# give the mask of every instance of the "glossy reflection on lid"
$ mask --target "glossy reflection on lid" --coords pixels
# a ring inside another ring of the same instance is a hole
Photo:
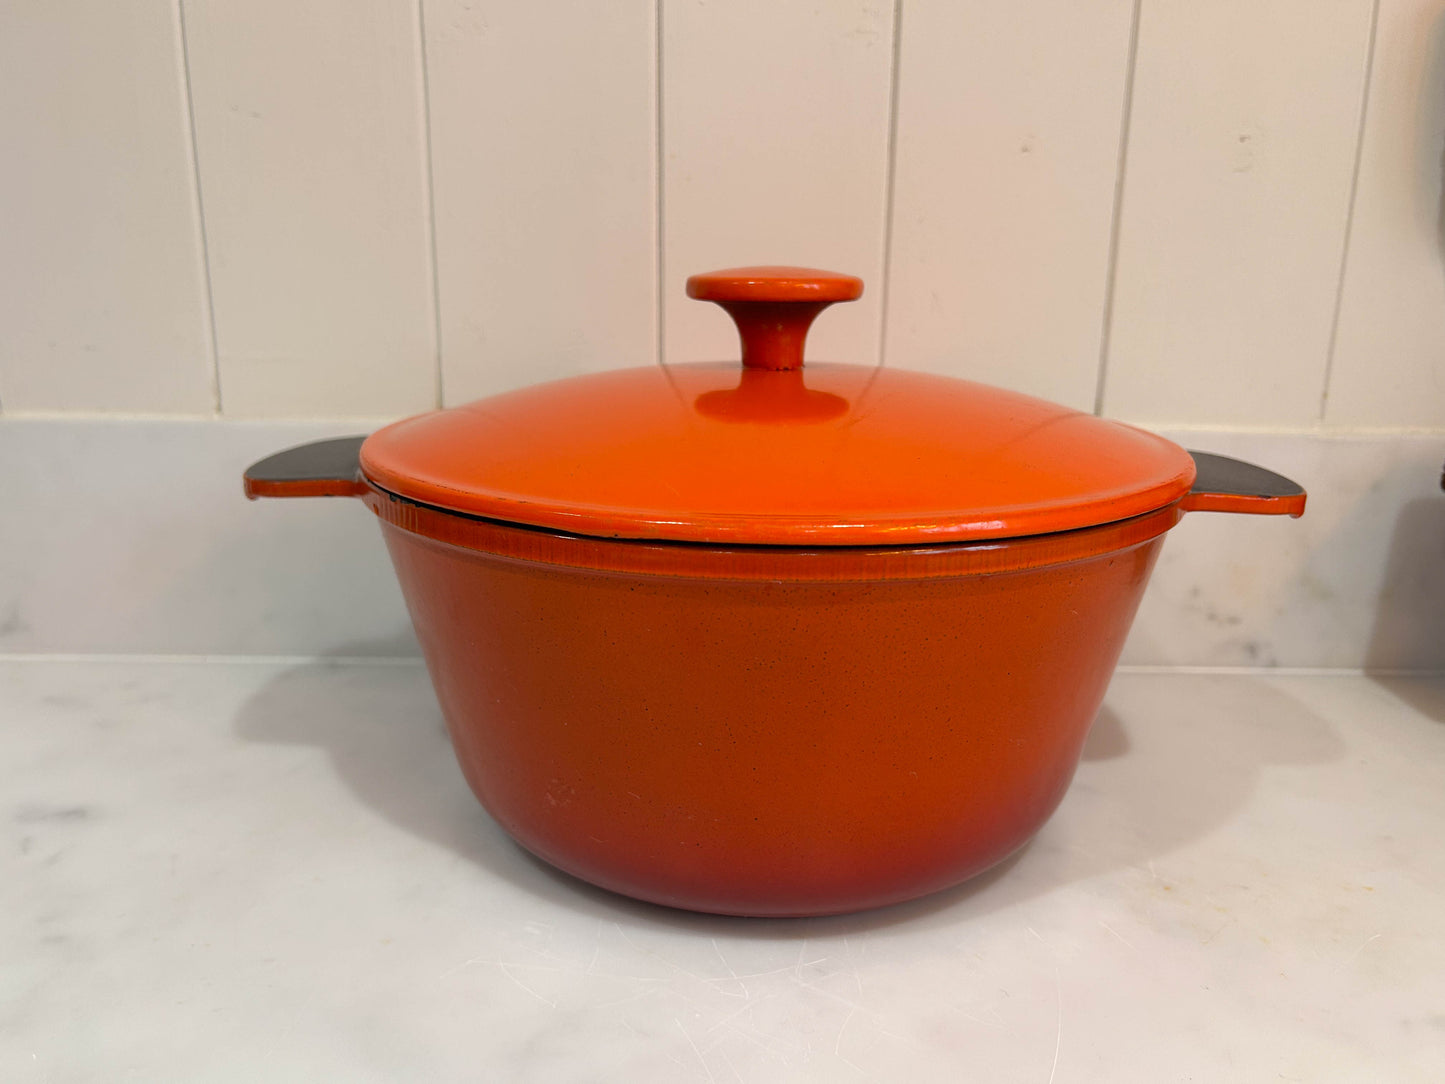
[[[696,398],[694,405],[699,414],[716,420],[762,424],[786,424],[820,422],[839,417],[849,410],[849,401],[835,394],[807,387],[801,369],[774,371],[756,368],[746,368],[741,371],[738,387],[704,392]]]
[[[1147,432],[991,386],[905,370],[809,362],[801,371],[742,370],[736,361],[637,368],[570,378],[399,422],[372,435],[362,449],[363,471],[375,485],[404,497],[453,511],[598,537],[783,545],[878,545],[1000,538],[1059,531],[1123,519],[1161,507],[1185,495],[1193,479],[1193,463],[1183,449]]]

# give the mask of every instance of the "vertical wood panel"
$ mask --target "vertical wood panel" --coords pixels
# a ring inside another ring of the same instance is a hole
[[[892,4],[879,0],[669,0],[663,4],[662,65],[664,257],[662,282],[666,360],[673,361],[737,357],[737,338],[726,316],[714,307],[686,299],[682,288],[688,274],[731,266],[776,263],[822,267],[861,275],[868,284],[864,299],[825,313],[810,335],[809,357],[860,362],[877,361],[881,307],[893,19]]]
[[[1039,0],[1029,5],[907,2],[902,20],[892,263],[886,356],[889,363],[983,380],[1089,409],[1095,397],[1132,14],[1132,0],[1080,4],[1075,0]]]
[[[443,386],[449,404],[571,373],[654,362],[656,356],[655,25],[652,4],[511,3],[506,0],[424,0],[437,239]]]
[[[393,414],[427,408],[436,402],[436,351],[417,12],[410,0],[267,0],[245,4],[217,0],[184,0],[202,193],[216,318],[222,405],[228,415]]]
[[[213,409],[212,362],[176,8],[165,0],[67,2],[0,5],[0,230],[0,402],[6,410],[181,412],[209,412]]]
[[[1325,420],[1335,424],[1445,426],[1445,195],[1441,186],[1445,165],[1445,3],[1440,0],[1381,0],[1357,187]]]
[[[1323,387],[1347,220],[1372,9],[1371,0],[1145,0],[1141,18],[1104,407],[1109,414],[1162,422],[1306,424],[1317,420]]]

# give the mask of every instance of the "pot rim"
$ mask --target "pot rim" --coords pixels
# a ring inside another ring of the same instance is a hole
[[[1184,516],[1182,499],[1126,519],[1064,531],[1007,538],[897,545],[834,545],[794,546],[595,537],[489,518],[430,505],[387,491],[367,478],[362,499],[383,524],[431,542],[491,558],[618,574],[745,581],[824,582],[859,582],[932,579],[1008,573],[1072,563],[1134,548],[1165,534]]]

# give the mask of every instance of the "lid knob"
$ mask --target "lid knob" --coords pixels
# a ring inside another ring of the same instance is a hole
[[[749,369],[788,370],[802,368],[806,335],[815,317],[831,303],[856,300],[863,293],[862,279],[839,273],[798,267],[764,266],[731,269],[695,275],[687,279],[687,294],[691,298],[716,302],[727,311],[737,325],[742,345],[742,364]]]

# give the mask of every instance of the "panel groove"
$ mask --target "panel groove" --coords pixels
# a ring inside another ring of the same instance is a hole
[[[424,142],[418,80],[417,19],[410,0],[310,0],[300,5],[263,4],[242,8],[216,0],[185,0],[198,163],[204,187],[216,334],[225,412],[232,416],[319,416],[411,413],[435,406],[436,349]]]
[[[1094,415],[1102,415],[1107,385],[1109,352],[1111,339],[1121,226],[1125,196],[1129,140],[1143,0],[1134,0],[1127,54],[1119,137],[1117,167],[1107,257],[1107,266],[1101,327],[1098,369],[1093,411]]]
[[[1036,0],[1026,20],[1006,5],[911,1],[901,24],[886,353],[890,363],[992,383],[1091,411],[1098,389],[1101,333],[1120,153],[1119,141],[1137,0],[1080,5],[1070,0]]]
[[[1377,11],[1363,126],[1342,291],[1339,298],[1327,393],[1310,402],[1313,417],[1322,398],[1329,424],[1416,426],[1445,424],[1445,206],[1445,25],[1445,0],[1381,0],[1372,7]],[[1366,71],[1365,58],[1357,58],[1359,71]],[[1368,14],[1372,4],[1357,0]]]
[[[424,0],[429,120],[444,406],[587,371],[655,363],[657,351],[656,72],[657,45],[654,4],[581,4],[565,0],[516,5],[505,0]]]
[[[1111,416],[1208,423],[1301,423],[1317,419],[1338,289],[1338,274],[1356,157],[1365,47],[1370,35],[1373,0],[1222,0],[1208,5],[1149,2],[1139,23],[1124,197],[1119,211],[1103,407]]]
[[[1359,113],[1355,152],[1339,263],[1339,267],[1322,383],[1318,418],[1322,424],[1326,419],[1331,382],[1338,340],[1341,310],[1343,303],[1352,232],[1364,150],[1367,115],[1374,68],[1375,52],[1380,12],[1380,0],[1373,0]]]
[[[148,0],[144,3],[0,4],[0,112],[0,372],[6,414],[73,411],[214,416],[216,395],[205,249],[202,242],[187,74],[177,0]]]
[[[435,402],[437,409],[443,408],[445,395],[444,372],[441,355],[441,316],[435,197],[431,112],[424,6],[423,0],[415,0],[418,68],[420,82],[421,130],[424,160],[423,165],[425,181],[424,192],[430,276],[430,293],[433,315]]]
[[[175,7],[187,121],[193,188],[193,207],[197,222],[200,249],[201,277],[205,300],[203,318],[205,326],[205,335],[210,353],[211,391],[214,414],[218,416],[223,412],[219,357],[209,251],[200,168],[194,105],[191,86],[191,71],[185,21],[184,0],[176,0]]]
[[[664,61],[663,41],[665,0],[655,0],[654,13],[654,154],[655,238],[655,296],[656,360],[658,364],[666,365],[665,342],[666,296],[665,225]]]
[[[884,226],[882,246],[882,274],[877,365],[881,367],[886,364],[886,351],[892,259],[896,177],[899,88],[901,75],[901,38],[904,0],[894,0],[892,28],[892,54],[891,58],[886,155]]]

